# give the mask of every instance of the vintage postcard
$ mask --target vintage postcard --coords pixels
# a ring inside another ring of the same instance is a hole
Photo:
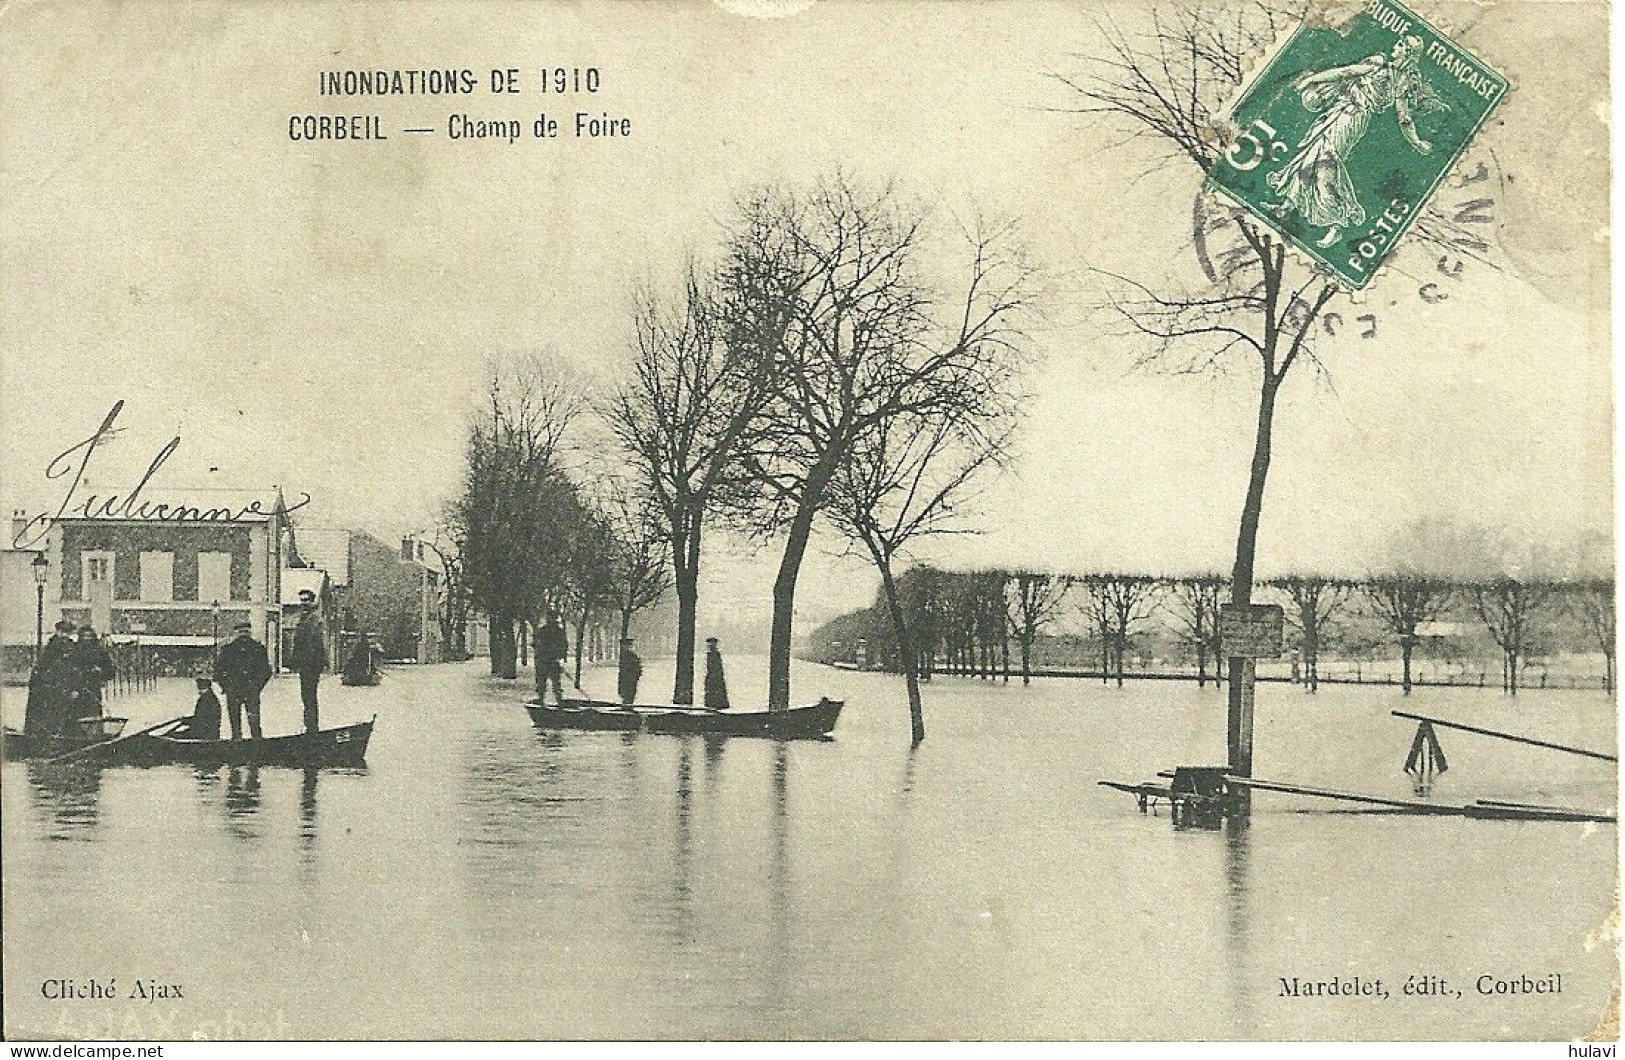
[[[4,1036],[9,1040],[1617,1040],[1620,991],[1608,9],[1603,0],[878,0],[356,2],[20,0],[0,6],[0,497],[10,514],[0,567]]]

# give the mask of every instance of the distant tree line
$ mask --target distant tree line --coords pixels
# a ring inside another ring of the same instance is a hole
[[[1223,679],[1226,656],[1219,623],[1229,579],[1218,574],[1181,577],[1112,573],[1076,575],[1004,570],[953,572],[920,565],[897,577],[897,592],[916,634],[913,659],[903,659],[880,605],[835,619],[813,634],[813,655],[820,659],[897,670],[911,663],[922,674],[946,673],[1031,682],[1037,645],[1070,639],[1093,654],[1088,670],[1120,685],[1130,673],[1127,662],[1136,639],[1155,640],[1192,660],[1199,685]],[[1256,599],[1281,604],[1286,622],[1285,654],[1293,659],[1295,677],[1309,693],[1318,690],[1322,650],[1335,641],[1346,650],[1398,652],[1404,691],[1413,688],[1413,659],[1431,624],[1450,622],[1483,632],[1501,656],[1501,689],[1514,695],[1523,683],[1523,665],[1533,647],[1559,644],[1571,651],[1600,654],[1604,659],[1603,688],[1612,692],[1615,680],[1615,610],[1612,578],[1522,579],[1505,576],[1472,580],[1395,573],[1355,579],[1293,574],[1258,583]]]

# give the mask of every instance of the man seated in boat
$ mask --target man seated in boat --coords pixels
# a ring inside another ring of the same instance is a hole
[[[222,711],[221,704],[213,689],[212,680],[208,677],[197,677],[196,682],[198,695],[193,714],[168,735],[189,739],[216,741],[220,739],[221,717]]]

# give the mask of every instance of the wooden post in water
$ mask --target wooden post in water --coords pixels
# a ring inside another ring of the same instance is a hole
[[[1228,737],[1228,755],[1230,772],[1235,776],[1250,777],[1252,773],[1256,663],[1252,658],[1232,656],[1229,662]],[[1234,811],[1244,815],[1250,811],[1250,789],[1241,787],[1232,789]]]

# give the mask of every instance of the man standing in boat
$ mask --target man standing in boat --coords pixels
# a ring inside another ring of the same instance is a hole
[[[220,649],[215,664],[214,680],[225,693],[232,740],[241,740],[241,716],[246,710],[251,738],[262,739],[260,700],[261,693],[272,674],[265,646],[252,637],[252,625],[247,621],[240,621],[234,628],[235,638]]]
[[[562,664],[568,653],[567,635],[553,613],[549,612],[545,623],[537,633],[535,641],[537,696],[538,704],[545,704],[547,684],[552,684],[557,702],[562,703]]]
[[[80,627],[72,658],[72,667],[75,686],[73,693],[73,709],[63,725],[69,731],[76,731],[79,719],[98,718],[103,716],[103,687],[116,677],[116,667],[93,627],[87,624]]]
[[[74,683],[72,659],[77,646],[73,636],[76,627],[73,622],[62,618],[54,624],[52,636],[44,644],[31,676],[25,716],[25,732],[31,735],[61,731],[71,715],[71,696]]]
[[[618,691],[622,704],[629,706],[635,702],[642,671],[641,659],[632,648],[633,640],[629,638],[621,640],[618,678]]]
[[[704,682],[704,707],[713,710],[726,710],[729,706],[723,663],[718,638],[711,637],[706,640],[707,649]]]
[[[327,650],[325,625],[316,610],[316,593],[309,589],[301,589],[299,595],[302,612],[295,631],[290,658],[290,666],[299,673],[306,732],[313,733],[319,731],[318,702],[318,689],[320,676],[327,666]]]

